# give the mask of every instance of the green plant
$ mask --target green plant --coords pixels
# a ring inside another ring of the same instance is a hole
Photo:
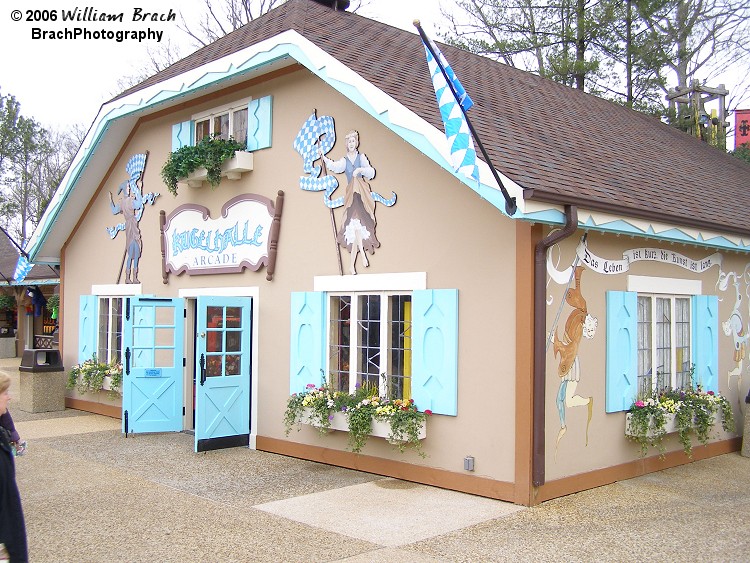
[[[4,293],[0,293],[0,310],[11,310],[16,308],[16,301],[15,296],[6,294]]]
[[[702,445],[707,443],[716,420],[716,414],[721,412],[722,428],[728,432],[736,431],[731,404],[727,399],[712,391],[704,392],[698,385],[696,388],[678,389],[666,389],[658,393],[654,393],[635,401],[629,410],[627,433],[631,439],[639,444],[642,457],[648,453],[649,448],[654,447],[663,455],[665,451],[663,439],[667,432],[666,428],[668,419],[673,417],[679,441],[686,455],[692,458],[692,433]]]
[[[358,454],[364,448],[372,431],[372,424],[374,420],[388,423],[390,429],[388,440],[403,452],[409,447],[414,448],[420,456],[424,457],[421,447],[420,432],[428,417],[432,414],[430,410],[419,411],[413,400],[389,399],[379,397],[377,387],[371,386],[358,387],[353,394],[331,390],[326,384],[319,387],[309,383],[305,391],[289,397],[283,418],[287,436],[293,427],[305,423],[313,425],[322,433],[329,433],[335,413],[343,413],[346,417],[348,425],[348,449]]]
[[[205,168],[207,172],[207,180],[212,187],[216,187],[221,182],[221,167],[224,161],[234,157],[236,151],[245,150],[246,146],[231,139],[227,140],[215,136],[204,138],[195,145],[186,145],[171,153],[161,170],[162,177],[170,193],[177,196],[177,183],[199,168]]]
[[[59,294],[52,294],[47,300],[46,307],[49,312],[53,313],[56,308],[59,308],[60,301]]]
[[[91,359],[87,360],[80,364],[74,365],[69,372],[66,386],[70,389],[75,388],[82,394],[89,392],[97,392],[102,390],[105,376],[110,376],[110,384],[109,395],[114,397],[121,395],[122,377],[122,364],[114,362],[108,364],[99,362],[94,355]]]

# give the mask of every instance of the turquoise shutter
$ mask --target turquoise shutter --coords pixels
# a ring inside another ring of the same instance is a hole
[[[290,354],[290,394],[304,391],[307,384],[320,385],[325,370],[325,333],[324,328],[326,295],[322,292],[293,292],[291,296],[291,331]]]
[[[92,358],[96,352],[97,320],[97,296],[91,295],[81,295],[79,307],[79,338],[78,363],[81,363],[88,359]]]
[[[605,409],[607,413],[623,411],[629,409],[637,394],[637,292],[606,291],[606,313],[606,364]]]
[[[454,289],[413,291],[412,298],[412,396],[419,410],[431,410],[436,414],[457,416],[458,290]]]
[[[184,146],[193,146],[193,121],[186,121],[184,122],[172,125],[172,152],[173,152]]]
[[[271,146],[272,129],[272,96],[268,96],[261,98],[252,100],[248,106],[248,121],[247,150],[252,151],[267,148]]]
[[[692,348],[695,367],[694,382],[701,385],[704,391],[711,391],[718,392],[718,297],[714,295],[697,295],[692,297],[693,320],[692,327]]]

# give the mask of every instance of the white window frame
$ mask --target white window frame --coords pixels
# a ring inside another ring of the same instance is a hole
[[[379,349],[378,384],[379,396],[388,397],[388,381],[380,375],[384,374],[389,375],[388,364],[392,351],[389,335],[391,327],[391,297],[395,296],[412,298],[411,292],[397,291],[388,292],[331,292],[326,294],[326,379],[330,385],[331,365],[331,302],[333,297],[350,297],[349,350],[349,387],[347,391],[353,394],[359,381],[358,368],[360,364],[362,347],[358,339],[358,325],[360,317],[360,297],[380,296],[379,337]],[[411,323],[413,327],[413,317]],[[410,325],[409,330],[413,330]]]
[[[102,299],[109,299],[109,310],[107,315],[109,328],[112,323],[112,303],[114,299],[120,299],[121,303],[121,310],[119,331],[121,343],[122,341],[123,327],[122,325],[125,301],[128,297],[142,295],[142,284],[103,284],[101,285],[92,285],[91,289],[91,293],[96,299],[96,338],[95,349],[98,361],[108,363],[115,360],[121,361],[122,350],[118,349],[114,358],[112,357],[113,345],[112,341],[113,337],[111,330],[107,330],[107,338],[106,349],[109,357],[105,358],[98,357],[101,349],[100,334],[101,336],[101,313]]]
[[[326,361],[326,381],[329,381],[331,371],[330,356],[331,296],[351,296],[351,318],[358,319],[359,297],[363,295],[381,295],[380,349],[381,367],[378,373],[388,373],[382,369],[383,362],[387,363],[389,351],[388,342],[390,296],[396,295],[412,296],[414,291],[427,289],[427,279],[426,272],[407,272],[401,273],[367,274],[336,276],[315,276],[314,281],[314,292],[326,292],[326,332],[325,339]],[[356,344],[356,323],[350,323],[350,351],[353,346],[355,351],[349,365],[349,393],[356,391],[357,378],[358,352],[359,348]],[[379,377],[379,394],[384,398],[387,394],[387,382]],[[414,320],[412,317],[412,328]]]
[[[677,379],[678,371],[677,361],[676,300],[680,298],[687,298],[689,326],[688,334],[689,356],[687,360],[683,358],[683,363],[692,364],[695,351],[692,349],[691,334],[695,320],[691,297],[702,293],[702,282],[698,280],[629,275],[627,282],[627,290],[637,293],[638,298],[651,298],[651,324],[651,392],[657,392],[661,390],[658,384],[658,376],[655,370],[659,363],[657,358],[658,344],[656,307],[657,299],[669,299],[671,308],[670,323],[670,380],[667,385],[673,388],[678,388]],[[642,380],[646,374],[640,374],[640,364],[638,370],[638,393],[643,392]],[[637,339],[636,353],[640,344],[640,335]],[[640,326],[640,304],[638,308],[639,316],[637,320]]]
[[[638,299],[645,298],[651,300],[651,337],[650,341],[651,363],[651,392],[657,392],[669,387],[673,389],[683,387],[685,383],[679,384],[677,380],[679,369],[677,358],[678,343],[677,338],[677,307],[676,303],[678,299],[686,300],[688,309],[688,327],[687,344],[689,352],[688,358],[682,358],[682,364],[691,365],[693,352],[690,340],[693,323],[693,316],[692,305],[690,297],[682,294],[675,295],[647,293],[637,293]],[[670,306],[669,339],[670,356],[669,363],[669,381],[664,382],[663,386],[659,385],[658,369],[660,365],[659,354],[659,343],[657,309],[657,303],[660,299],[669,302]],[[640,366],[638,375],[639,383],[639,392],[644,390],[641,381],[647,374],[640,374]],[[640,308],[639,303],[639,310],[638,324],[641,325]],[[640,333],[637,341],[640,346]]]
[[[123,315],[125,304],[125,297],[121,296],[97,295],[97,328],[96,349],[98,361],[104,363],[121,362],[123,329]],[[106,314],[107,318],[106,343],[102,343],[102,325],[101,321],[103,314],[103,299],[108,301]],[[118,300],[120,305],[119,314],[119,325],[114,333],[112,330],[113,322],[117,319],[115,305]],[[103,348],[107,357],[102,357],[101,352]],[[118,334],[120,342],[118,346],[116,341]]]
[[[215,135],[214,124],[214,118],[228,113],[229,119],[229,137],[233,138],[234,124],[234,112],[244,109],[247,110],[252,97],[248,97],[243,99],[216,107],[209,110],[198,113],[191,116],[194,144],[198,143],[202,140],[198,138],[197,126],[199,122],[209,119],[209,135]],[[247,143],[247,137],[244,142]]]

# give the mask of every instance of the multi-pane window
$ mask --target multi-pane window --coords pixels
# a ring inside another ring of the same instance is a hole
[[[122,321],[123,297],[101,297],[99,300],[99,313],[97,351],[97,359],[102,362],[108,363],[121,361],[122,336]]]
[[[375,388],[382,397],[409,399],[411,395],[411,295],[379,293],[374,294],[350,294],[329,296],[329,382],[335,389],[346,392],[353,392],[359,386]]]
[[[642,396],[668,388],[688,387],[691,383],[691,352],[690,348],[691,328],[690,324],[691,314],[690,298],[686,296],[674,296],[654,294],[638,294],[637,334],[638,394]]]
[[[227,140],[231,137],[236,141],[242,144],[247,144],[248,110],[248,101],[246,100],[230,106],[224,106],[211,112],[194,117],[195,125],[195,142],[197,143],[207,136],[214,136]]]

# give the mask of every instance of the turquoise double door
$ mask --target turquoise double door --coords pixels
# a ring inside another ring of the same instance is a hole
[[[252,361],[251,353],[252,335],[252,302],[250,297],[221,297],[207,296],[196,298],[194,337],[185,338],[186,309],[184,299],[137,297],[126,299],[123,323],[123,433],[182,432],[187,408],[194,409],[195,452],[249,444],[251,399],[250,392]],[[186,339],[189,353],[193,355],[194,373],[186,374]],[[185,393],[185,385],[192,389],[192,393]]]

